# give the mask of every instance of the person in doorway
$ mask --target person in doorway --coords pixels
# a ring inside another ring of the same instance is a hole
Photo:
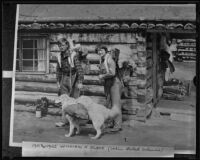
[[[116,72],[116,64],[112,56],[108,51],[108,49],[104,46],[102,47],[101,47],[98,53],[99,54],[101,58],[100,71],[99,79],[104,81],[104,90],[106,97],[106,107],[111,109],[114,105],[119,107],[118,108],[120,113],[114,120],[113,125],[112,123],[110,127],[110,131],[119,131],[123,128],[121,128],[122,122],[121,103],[121,91],[123,86],[122,85],[117,73]]]
[[[176,39],[173,38],[170,44],[170,47],[169,48],[172,53],[174,59],[176,57],[177,49],[177,43]]]
[[[196,88],[197,85],[197,79],[196,74],[193,79],[193,82]]]
[[[78,52],[73,51],[70,49],[70,45],[69,41],[65,38],[60,38],[58,41],[58,45],[61,52],[60,57],[60,59],[58,59],[57,66],[57,70],[56,74],[58,89],[59,87],[59,91],[58,95],[67,94],[72,97],[77,98],[80,96],[80,90],[83,86],[82,83],[84,78],[83,69],[80,61],[79,58]],[[65,119],[62,114],[62,122],[55,123],[57,127],[61,127],[65,125],[66,124]]]
[[[162,67],[165,73],[165,81],[167,81],[171,79],[172,77],[172,75],[175,70],[173,63],[173,54],[170,48],[170,43],[169,39],[167,35],[162,35],[162,38],[161,43],[162,43],[161,47],[162,45],[161,50],[161,61]]]

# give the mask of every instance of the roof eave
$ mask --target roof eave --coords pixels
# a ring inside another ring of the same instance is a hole
[[[192,22],[192,23],[196,22],[196,19],[177,19],[179,18],[175,19],[145,19],[141,18],[137,19],[124,19],[126,18],[120,19],[116,19],[112,18],[102,19],[104,18],[100,19],[72,19],[60,18],[52,19],[49,18],[45,19],[30,19],[32,20],[28,19],[27,20],[21,19],[19,19],[18,23],[34,23],[32,22],[44,23],[61,22],[61,23],[74,22],[124,22],[126,21],[135,22],[133,21],[138,22],[149,22],[147,21],[151,22],[155,21],[156,22],[166,22],[164,21],[169,22]]]

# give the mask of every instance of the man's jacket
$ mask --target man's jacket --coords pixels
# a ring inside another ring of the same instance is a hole
[[[72,75],[74,75],[76,73],[77,73],[77,77],[78,83],[82,83],[84,78],[84,74],[82,66],[80,61],[79,60],[78,56],[77,54],[74,58],[74,66],[73,68],[69,62],[68,57],[67,55],[71,55],[70,54],[62,52],[61,53],[61,63],[57,62],[57,67],[56,71],[57,69],[56,75],[57,81],[60,82],[62,77],[62,74],[69,76],[70,76],[70,70]],[[69,52],[68,50],[67,52]]]

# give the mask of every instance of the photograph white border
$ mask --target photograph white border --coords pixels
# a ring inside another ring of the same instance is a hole
[[[18,143],[13,142],[13,136],[14,120],[14,110],[15,94],[15,81],[16,65],[17,49],[17,43],[18,31],[18,27],[19,11],[19,4],[17,4],[16,10],[16,14],[15,29],[14,46],[13,64],[12,79],[12,92],[11,105],[10,120],[10,124],[9,128],[10,126],[9,141],[9,146],[14,147],[22,147],[22,143],[24,142]],[[186,150],[175,150],[174,154],[194,154],[194,151]],[[193,5],[192,3],[191,5]]]
[[[15,29],[14,46],[14,50],[13,54],[14,52],[13,59],[13,68],[12,85],[12,92],[11,105],[10,122],[10,131],[9,142],[9,146],[20,147],[22,146],[22,143],[14,143],[13,140],[13,136],[14,114],[14,109],[15,93],[15,78],[16,66],[16,62],[17,44],[18,28],[19,11],[19,4],[17,4],[16,10],[16,14]]]

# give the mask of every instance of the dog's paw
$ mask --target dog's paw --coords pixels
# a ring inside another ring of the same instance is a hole
[[[94,137],[89,137],[92,139],[99,139],[99,136],[92,136]]]
[[[73,135],[69,134],[65,134],[65,137],[71,137]]]
[[[99,137],[100,136],[95,136],[91,134],[89,134],[89,137],[92,139],[98,139]]]
[[[95,135],[89,134],[88,135],[89,137],[93,137]]]
[[[92,139],[97,139],[95,137],[97,136],[90,134],[88,136]]]
[[[89,138],[93,139],[99,139],[95,136]]]

